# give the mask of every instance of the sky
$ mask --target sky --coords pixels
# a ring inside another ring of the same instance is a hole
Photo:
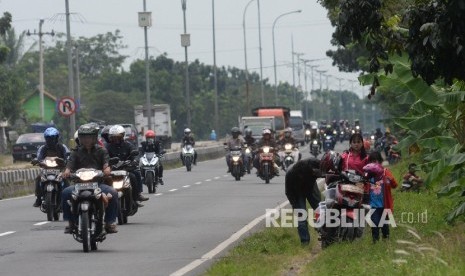
[[[336,49],[330,43],[333,28],[327,17],[327,11],[315,0],[260,0],[261,35],[263,78],[268,78],[270,84],[274,85],[274,60],[276,60],[277,82],[284,81],[299,86],[299,77],[297,67],[297,55],[294,55],[295,70],[293,75],[292,64],[293,52],[299,54],[301,59],[316,60],[308,64],[318,65],[317,70],[324,70],[329,75],[327,83],[323,76],[322,87],[334,90],[339,90],[339,81],[335,78],[342,78],[341,88],[349,90],[353,88],[360,97],[364,91],[358,84],[357,74],[341,72],[331,65],[332,61],[325,53],[328,49]],[[186,0],[186,26],[191,38],[191,45],[188,49],[188,58],[190,63],[196,59],[205,64],[213,64],[213,36],[212,3],[214,3],[215,29],[216,61],[217,66],[230,66],[245,69],[244,36],[243,20],[245,17],[247,52],[247,63],[249,71],[260,73],[258,13],[257,0]],[[129,47],[120,53],[129,56],[124,66],[129,65],[132,60],[145,58],[145,44],[143,28],[138,26],[138,13],[144,11],[144,0],[69,0],[69,10],[71,14],[71,36],[76,37],[89,37],[108,32],[113,32],[118,29],[123,37],[122,43]],[[149,55],[155,57],[166,52],[168,57],[183,62],[185,58],[180,36],[184,32],[182,0],[145,0],[146,10],[152,13],[152,25],[148,30],[148,39]],[[9,11],[13,17],[12,24],[18,34],[23,31],[38,31],[39,19],[45,19],[42,32],[59,32],[66,33],[65,0],[0,0],[0,12]],[[56,38],[46,35],[42,37],[45,47],[53,45]],[[307,91],[312,88],[310,69],[307,68]],[[300,85],[305,91],[305,79],[303,66],[300,76]],[[314,88],[319,89],[319,75],[314,71]],[[273,57],[273,22],[277,22],[274,29],[275,59]],[[31,44],[38,40],[38,36],[27,37]],[[300,13],[283,14],[301,9]],[[244,8],[251,2],[247,9]]]

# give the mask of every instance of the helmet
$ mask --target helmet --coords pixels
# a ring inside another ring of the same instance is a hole
[[[363,171],[365,172],[365,176],[371,178],[369,177],[373,177],[378,180],[379,179],[381,179],[384,173],[384,169],[381,164],[375,163],[369,163],[363,167]]]
[[[233,137],[233,138],[237,138],[238,137],[240,133],[240,129],[238,127],[234,127],[231,129],[231,133]]]
[[[44,132],[44,136],[46,143],[48,147],[52,147],[56,145],[58,142],[59,135],[59,131],[56,128],[52,127],[48,127]]]
[[[263,128],[262,135],[270,134],[271,136],[271,130],[266,128],[264,130]]]
[[[109,131],[112,126],[113,125],[107,125],[102,129],[101,133],[101,137],[105,140],[105,142],[109,143],[110,142],[109,139]]]
[[[286,128],[284,131],[284,135],[286,138],[290,138],[292,134],[292,128]]]
[[[337,153],[333,151],[327,151],[322,157],[320,164],[320,169],[322,173],[334,172],[334,173],[339,171],[339,168],[341,160],[341,156]]]
[[[246,128],[245,131],[245,135],[248,136],[252,136],[252,130],[250,128]]]
[[[74,134],[74,139],[77,146],[79,146],[80,145],[78,135],[78,130],[76,130]]]
[[[120,125],[115,125],[110,128],[109,133],[110,142],[113,143],[119,144],[123,142],[124,141],[125,129]]]
[[[156,136],[154,131],[152,130],[147,130],[147,132],[145,134],[146,139],[152,138],[156,138],[154,137]]]
[[[185,128],[184,131],[184,135],[187,136],[191,133],[191,129],[187,128]]]
[[[97,124],[93,123],[87,123],[89,124],[84,124],[79,127],[78,132],[78,137],[81,136],[93,136],[97,137],[99,131],[99,127]]]

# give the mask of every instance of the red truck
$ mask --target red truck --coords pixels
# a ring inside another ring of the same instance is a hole
[[[289,127],[290,109],[286,107],[280,106],[269,106],[267,107],[259,107],[252,109],[252,115],[255,116],[261,117],[266,116],[271,116],[275,117],[275,127],[276,133],[281,133],[285,128]]]

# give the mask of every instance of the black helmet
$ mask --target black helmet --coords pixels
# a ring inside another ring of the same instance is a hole
[[[97,137],[99,131],[99,127],[98,124],[94,123],[90,123],[82,125],[81,125],[78,130],[78,136],[93,136]]]
[[[245,131],[245,135],[248,136],[252,136],[252,130],[250,128],[246,128]]]
[[[101,137],[108,143],[109,143],[109,131],[112,126],[113,125],[107,125],[102,129],[101,133]]]

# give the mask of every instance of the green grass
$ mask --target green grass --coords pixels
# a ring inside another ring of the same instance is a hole
[[[404,192],[393,190],[394,204],[394,217],[398,227],[391,227],[390,240],[372,244],[371,228],[365,229],[363,237],[351,243],[344,243],[334,244],[322,251],[317,238],[317,234],[312,228],[311,235],[312,241],[309,247],[301,247],[296,228],[267,228],[245,239],[210,268],[205,275],[348,275],[370,275],[374,274],[389,275],[465,275],[465,224],[462,219],[454,225],[446,225],[445,218],[453,203],[449,198],[438,199],[434,188],[428,190],[423,189],[420,193]],[[409,162],[404,161],[391,168],[400,186],[401,182],[401,175],[405,173]]]

